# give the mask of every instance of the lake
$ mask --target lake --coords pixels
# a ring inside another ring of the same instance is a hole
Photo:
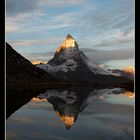
[[[92,87],[72,87],[70,88],[48,89],[27,89],[17,88],[7,89],[7,104],[6,106],[7,110],[6,133],[6,139],[9,140],[134,140],[134,107],[135,97],[134,93],[121,88],[102,88],[96,89]]]

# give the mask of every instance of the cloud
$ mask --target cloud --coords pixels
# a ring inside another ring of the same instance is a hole
[[[6,0],[6,15],[9,16],[13,16],[24,13],[29,13],[35,10],[42,9],[44,6],[49,7],[56,7],[71,6],[82,4],[85,0],[66,0],[68,1],[64,0],[29,0],[31,1],[27,0]]]
[[[24,57],[31,61],[49,61],[52,57],[53,59],[54,52],[46,52],[44,53],[26,53],[22,54]]]
[[[50,11],[52,6],[57,8],[61,7],[63,8],[67,6],[75,6],[84,3],[85,0],[67,0],[69,1],[63,0],[30,0],[30,2],[27,0],[20,0],[22,1],[16,0],[7,0],[6,3],[6,30],[7,34],[9,32],[33,32],[44,32],[44,30],[52,30],[68,28],[73,25],[71,24],[76,17],[76,13],[72,12],[66,12],[54,15],[50,15],[49,16],[48,11]]]
[[[6,39],[16,50],[30,59],[33,60],[36,58],[40,60],[48,60],[53,57],[53,53],[46,52],[44,51],[49,51],[54,52],[55,50],[60,44],[64,39],[67,34],[70,33],[76,39],[79,46],[84,52],[88,56],[93,60],[102,63],[106,61],[117,60],[125,60],[133,57],[134,49],[134,14],[132,0],[128,0],[115,1],[102,2],[87,0],[24,0],[6,0]],[[32,52],[39,52],[39,54],[32,54]],[[44,55],[40,52],[45,52]]]
[[[7,22],[6,24],[9,26],[6,26],[6,32],[15,32],[21,29],[20,28],[19,25],[18,27],[16,23]]]
[[[117,60],[125,60],[130,59],[134,57],[134,48],[128,48],[113,50],[100,50],[85,48],[81,48],[81,52],[82,50],[88,58],[92,61],[97,62],[99,64],[103,64],[102,66],[104,67],[108,67],[104,64],[106,63],[110,61]],[[22,55],[31,61],[35,60],[42,61],[48,61],[53,58],[55,51],[54,49],[54,51],[41,53],[25,53]]]
[[[123,5],[115,9],[115,8],[111,11],[102,9],[98,6],[95,8],[88,10],[83,14],[81,14],[81,17],[77,19],[76,23],[75,24],[75,28],[76,30],[80,30],[79,35],[81,38],[85,38],[85,36],[90,37],[91,35],[94,36],[95,40],[97,38],[103,39],[101,38],[106,38],[106,36],[116,34],[116,32],[130,32],[134,27],[134,12],[132,7],[131,2],[127,2],[129,3],[125,3],[125,6]]]
[[[17,31],[24,32],[43,32],[44,30],[51,31],[59,29],[60,30],[65,30],[65,32],[70,31],[73,33],[77,32],[79,38],[83,38],[85,39],[88,37],[93,36],[96,40],[97,38],[101,38],[101,42],[104,36],[104,39],[108,34],[113,35],[119,30],[119,32],[129,32],[133,27],[133,21],[132,23],[134,13],[132,10],[132,6],[130,6],[130,2],[123,7],[123,6],[112,11],[111,12],[107,10],[102,10],[101,7],[96,6],[96,8],[95,9],[95,4],[93,3],[89,6],[90,5],[85,4],[86,7],[87,5],[87,9],[83,9],[83,11],[73,12],[71,9],[71,12],[61,12],[55,15],[53,14],[49,15],[46,10],[51,10],[49,6],[56,6],[56,8],[61,9],[65,8],[65,6],[72,6],[82,4],[84,5],[85,1],[86,0],[58,0],[60,1],[54,0],[31,0],[30,2],[26,0],[18,1],[20,0],[7,0],[7,7],[6,9],[8,17],[14,14],[17,16],[13,19],[10,19],[10,22],[7,23],[7,32]],[[26,14],[28,14],[28,16],[24,17],[22,16]],[[30,5],[32,5],[32,8],[30,8]],[[89,8],[90,6],[93,7],[94,8]],[[16,8],[16,7],[20,7],[21,8]],[[34,13],[31,11],[35,11]],[[18,6],[21,5],[23,6]],[[25,6],[28,5],[27,7]],[[44,18],[39,18],[42,17]],[[20,27],[22,26],[23,28]]]
[[[12,16],[16,15],[20,13],[25,13],[30,12],[36,9],[37,8],[39,3],[38,4],[38,0],[29,0],[31,1],[27,0],[6,0],[6,15],[8,16]]]
[[[71,24],[75,21],[76,21],[77,17],[79,17],[80,13],[78,12],[67,12],[69,13],[64,13],[56,16],[55,19],[57,21],[65,22]],[[75,24],[75,23],[74,22],[74,24]]]
[[[23,40],[12,42],[14,41],[9,42],[11,41],[8,42],[13,46],[24,47],[37,46],[41,46],[39,47],[44,46],[48,47],[53,44],[57,44],[58,42],[62,42],[63,38],[62,40],[62,37],[56,36],[51,37],[53,38],[49,37],[48,39],[43,39],[45,40],[41,39],[37,40],[38,39],[34,40]]]
[[[20,40],[22,41],[17,41],[12,43],[12,42],[9,43],[14,45],[12,46],[30,46],[37,43],[37,41],[35,40]]]
[[[125,33],[127,32],[119,32],[115,34],[114,33],[114,37],[113,35],[107,39],[106,40],[102,40],[99,44],[95,44],[94,47],[108,47],[117,46],[115,45],[120,46],[124,46],[124,44],[127,44],[134,43],[134,30],[130,30],[132,31]]]
[[[26,27],[29,23],[28,24],[24,21],[28,21],[29,17],[30,19],[32,15],[31,14],[23,13],[24,14],[19,14],[13,17],[14,16],[6,16],[6,31],[7,33],[11,32],[15,33],[24,32],[26,31]]]
[[[99,50],[91,49],[87,49],[87,52],[85,47],[84,49],[82,49],[85,53],[91,60],[101,64],[104,63],[106,63],[108,61],[119,60],[123,60],[130,59],[134,57],[134,48],[128,48],[113,50]]]
[[[42,0],[42,4],[47,4],[45,5],[56,7],[61,6],[59,7],[68,6],[74,6],[75,4],[75,6],[80,4],[84,2],[86,0]]]
[[[104,69],[108,69],[109,67],[109,65],[105,64],[101,64],[98,66]]]
[[[79,13],[75,12],[77,13],[70,12],[59,14],[51,16],[46,13],[43,13],[43,11],[39,11],[38,9],[38,12],[32,13],[26,13],[18,14],[13,17],[14,16],[7,16],[6,19],[6,31],[7,33],[11,32],[15,33],[16,32],[17,34],[22,32],[30,34],[28,33],[36,34],[34,33],[44,34],[46,31],[46,35],[49,32],[54,31],[60,29],[58,30],[65,29],[71,29],[71,28],[76,20],[76,16],[77,17]],[[46,19],[47,18],[49,19]]]
[[[13,44],[16,46],[27,46],[38,45],[38,44],[40,41],[39,42],[35,40],[20,40],[22,41],[18,41]]]

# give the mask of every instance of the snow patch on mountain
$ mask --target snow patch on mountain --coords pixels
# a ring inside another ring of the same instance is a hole
[[[104,100],[108,94],[117,94],[122,92],[124,90],[121,88],[115,88],[111,89],[108,88],[104,89],[95,89],[90,93],[85,101],[85,105],[86,104],[92,103],[99,100]]]
[[[99,74],[106,75],[110,75],[110,73],[102,68],[100,67],[99,66],[99,65],[92,61],[84,55],[85,54],[81,51],[80,53],[81,57],[84,62],[93,73],[94,71],[94,74]]]
[[[61,65],[55,66],[56,65],[53,66],[49,64],[43,65],[45,64],[39,65],[36,66],[43,69],[46,71],[51,72],[56,72],[61,71],[66,72],[71,71],[75,71],[76,67],[78,66],[76,62],[72,59],[69,59]]]
[[[117,76],[124,76],[122,74],[118,72],[119,73],[112,72],[114,71],[109,71],[112,75]]]
[[[57,97],[62,99],[68,104],[74,104],[72,103],[76,102],[77,98],[74,92],[69,92],[66,90],[65,90],[61,92],[60,92],[56,90],[47,90],[45,93],[41,94],[38,96],[39,98],[48,99],[51,97]]]

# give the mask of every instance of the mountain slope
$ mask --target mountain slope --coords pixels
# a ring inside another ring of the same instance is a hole
[[[45,71],[39,68],[38,68],[31,64],[31,62],[26,59],[18,53],[7,43],[6,44],[6,81],[7,85],[10,84],[31,84],[43,82],[49,81],[53,80],[52,76],[51,76]]]
[[[60,46],[55,53],[54,57],[46,64],[44,65],[37,65],[37,67],[39,67],[45,70],[55,77],[60,80],[60,79],[65,81],[68,82],[82,82],[95,84],[104,85],[116,85],[132,84],[130,80],[123,76],[116,75],[98,66],[99,65],[94,62],[91,62],[85,55],[82,51],[79,50],[78,45],[76,41],[72,36],[68,34],[66,38],[62,44]]]
[[[127,77],[129,79],[134,81],[134,77],[135,73],[134,67],[130,67],[132,66],[128,67],[124,69],[120,70],[116,69],[112,70],[109,69],[109,71],[111,71],[113,73],[121,75]]]
[[[78,45],[76,41],[72,36],[68,34],[65,40],[64,41],[56,51],[54,56],[48,63],[46,70],[55,71],[55,72],[60,71],[68,72],[69,71],[74,71],[79,68],[82,67],[86,69],[87,71],[90,70],[96,74],[103,74],[107,75],[110,73],[101,68],[94,62],[94,64],[85,56],[83,52],[79,50]]]

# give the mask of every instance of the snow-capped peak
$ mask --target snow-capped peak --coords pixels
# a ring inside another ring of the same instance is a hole
[[[60,72],[68,73],[71,72],[75,73],[75,76],[79,74],[80,75],[80,71],[85,74],[85,73],[90,75],[92,75],[88,77],[92,77],[91,76],[96,74],[105,75],[113,75],[113,74],[106,70],[100,67],[99,66],[99,65],[94,62],[90,61],[90,60],[83,52],[79,50],[78,45],[75,39],[69,34],[68,34],[65,39],[63,43],[60,46],[55,53],[54,57],[49,61],[48,61],[47,65],[41,65],[37,66],[49,72],[54,74]],[[65,77],[63,73],[63,78],[67,78],[67,74]],[[85,78],[86,80],[86,75]],[[76,74],[77,72],[78,74]]]
[[[76,47],[77,49],[78,46],[75,39],[74,39],[69,33],[64,41],[56,51],[58,53],[59,53],[61,49],[70,48],[75,48]]]

